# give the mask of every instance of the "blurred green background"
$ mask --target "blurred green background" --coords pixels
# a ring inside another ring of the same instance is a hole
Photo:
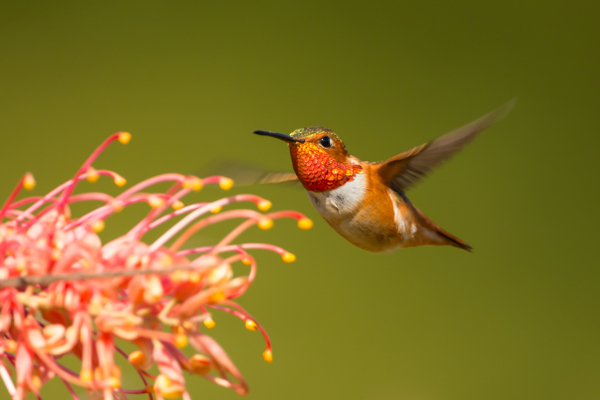
[[[132,183],[163,172],[195,173],[213,159],[235,159],[279,170],[292,168],[284,143],[250,134],[255,129],[289,132],[302,126],[321,125],[332,128],[345,140],[348,150],[362,159],[380,161],[475,119],[518,95],[520,100],[513,112],[408,194],[411,199],[430,218],[474,247],[472,254],[452,248],[425,247],[372,255],[345,242],[319,217],[302,191],[271,185],[232,189],[233,193],[252,192],[272,200],[275,210],[297,209],[316,221],[313,229],[304,233],[291,220],[280,220],[271,231],[249,230],[239,240],[273,242],[298,256],[293,265],[268,252],[255,253],[260,267],[255,285],[239,300],[267,329],[273,341],[274,363],[262,361],[263,341],[230,315],[215,314],[217,327],[211,331],[243,372],[251,387],[250,399],[379,399],[386,400],[577,399],[600,398],[600,357],[598,223],[597,203],[600,87],[599,2],[520,1],[390,2],[322,2],[232,1],[210,2],[106,1],[102,2],[2,2],[0,10],[0,198],[6,198],[22,174],[31,170],[38,180],[37,195],[70,178],[93,149],[112,132],[126,129],[134,135],[129,146],[112,145],[94,165],[118,171]],[[236,399],[236,393],[191,376],[188,380],[193,399]],[[123,232],[137,217],[128,214],[107,223],[105,239]],[[232,225],[208,230],[194,240],[214,244]],[[188,200],[216,199],[224,194],[217,188],[208,188]],[[44,390],[49,399],[67,393],[58,382]],[[139,385],[126,379],[126,388]],[[9,397],[0,387],[0,399]]]

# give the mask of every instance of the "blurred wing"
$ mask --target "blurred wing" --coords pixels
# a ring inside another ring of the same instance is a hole
[[[245,186],[254,184],[273,183],[299,183],[295,172],[286,172],[270,171],[265,168],[253,165],[240,163],[239,161],[228,160],[215,160],[199,171],[197,175],[201,177],[203,176],[220,175],[228,177],[234,180],[236,186]]]
[[[266,172],[257,178],[256,183],[282,183],[289,182],[300,183],[297,176],[294,172]]]
[[[515,105],[516,98],[479,119],[429,142],[397,155],[384,162],[375,165],[379,174],[389,186],[398,191],[403,191],[415,185],[435,167],[451,157],[455,153],[462,149],[465,145],[473,140],[477,134],[489,126],[505,117]]]

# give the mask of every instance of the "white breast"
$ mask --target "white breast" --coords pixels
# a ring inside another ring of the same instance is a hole
[[[365,174],[357,174],[354,179],[335,189],[322,192],[307,191],[310,200],[317,211],[324,217],[350,213],[354,213],[359,205],[365,194],[366,190],[366,179]]]

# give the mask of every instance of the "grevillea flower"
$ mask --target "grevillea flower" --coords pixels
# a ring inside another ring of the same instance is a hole
[[[223,207],[235,202],[254,202],[260,211],[267,211],[272,203],[255,195],[238,195],[207,203],[184,204],[181,199],[190,192],[200,190],[204,184],[217,184],[227,191],[234,182],[220,175],[203,178],[173,174],[160,175],[136,184],[115,197],[97,192],[74,194],[74,189],[81,180],[96,181],[101,176],[109,176],[119,186],[125,185],[125,180],[113,171],[93,169],[92,163],[111,142],[117,140],[124,144],[130,140],[129,133],[121,132],[111,136],[89,157],[73,178],[41,197],[32,197],[16,200],[21,189],[31,189],[36,185],[31,173],[23,177],[0,211],[0,376],[13,400],[22,399],[31,391],[39,398],[40,387],[53,377],[62,380],[75,399],[74,385],[86,388],[91,399],[126,399],[128,394],[148,394],[149,398],[190,398],[185,385],[184,370],[189,378],[197,375],[242,394],[248,390],[245,380],[223,349],[206,332],[216,324],[208,311],[217,310],[240,317],[248,330],[260,330],[266,342],[265,361],[272,362],[272,353],[269,338],[260,324],[234,300],[246,291],[256,276],[256,262],[248,250],[261,249],[277,252],[285,262],[294,262],[295,256],[274,245],[259,243],[231,244],[243,231],[256,224],[263,229],[271,228],[274,218],[295,218],[300,228],[309,229],[313,222],[293,210],[264,214],[246,209],[236,209],[220,212]],[[148,215],[119,237],[103,245],[97,233],[102,230],[106,219],[129,205],[145,201],[150,207]],[[197,231],[209,225],[235,218],[244,221],[212,247],[184,248],[186,241]],[[114,359],[119,355],[125,357],[139,374],[141,388],[124,388],[121,384],[121,372]],[[92,201],[102,203],[96,209],[78,217],[71,216],[70,203]],[[69,354],[81,360],[78,369],[72,370],[61,364],[60,357]],[[138,349],[128,354],[115,345],[116,338],[135,343]],[[151,244],[143,241],[146,232],[164,227],[162,235]],[[172,187],[164,193],[150,193],[149,188],[162,182],[173,182]],[[187,357],[180,349],[190,345],[195,353]],[[155,377],[148,372],[154,365],[160,373]],[[246,275],[234,274],[234,268],[248,271]]]

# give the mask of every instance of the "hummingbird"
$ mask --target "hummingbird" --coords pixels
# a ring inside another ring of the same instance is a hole
[[[357,247],[374,253],[389,252],[397,249],[427,245],[441,246],[448,245],[469,251],[473,248],[460,239],[444,230],[426,216],[408,199],[406,192],[423,178],[434,168],[460,150],[488,126],[504,117],[514,105],[516,98],[503,106],[468,124],[433,140],[396,155],[383,162],[364,161],[349,153],[339,136],[330,129],[320,126],[312,126],[295,130],[290,135],[257,129],[254,133],[279,139],[288,143],[294,174],[274,173],[261,179],[261,183],[298,179],[305,189],[312,204],[325,221],[341,236]]]

